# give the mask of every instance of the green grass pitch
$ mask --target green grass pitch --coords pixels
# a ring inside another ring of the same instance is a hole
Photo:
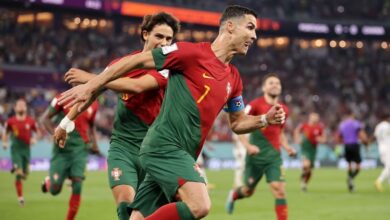
[[[356,181],[356,191],[352,194],[347,192],[345,171],[334,169],[316,169],[307,193],[301,192],[299,188],[299,170],[287,170],[287,188],[290,220],[373,220],[390,219],[390,187],[386,184],[384,193],[377,193],[372,183],[380,173],[380,169],[362,171]],[[64,187],[62,193],[55,197],[40,192],[40,184],[47,172],[32,172],[24,185],[25,207],[19,207],[16,198],[16,193],[13,185],[14,176],[7,172],[0,172],[0,220],[6,220],[65,219],[70,191],[67,187]],[[227,215],[224,210],[224,205],[227,194],[232,184],[233,171],[208,171],[208,177],[210,182],[216,185],[216,188],[210,191],[213,206],[207,220],[232,220],[275,219],[274,211],[274,200],[264,180],[259,185],[255,193],[251,198],[239,201],[236,204],[234,215]],[[106,172],[88,172],[82,195],[82,201],[77,220],[90,219],[116,219],[116,211],[113,199],[107,184]]]

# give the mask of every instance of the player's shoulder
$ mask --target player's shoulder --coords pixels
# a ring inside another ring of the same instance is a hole
[[[196,52],[204,54],[205,49],[210,48],[210,43],[208,42],[190,42],[182,41],[173,44],[169,46],[163,47],[163,51],[164,53],[164,48],[166,48],[166,51],[175,51],[173,50],[186,51],[191,52],[191,55],[198,53]]]
[[[9,117],[6,121],[7,124],[9,124],[14,122],[16,118],[16,116],[13,116]]]
[[[255,106],[265,104],[265,101],[263,96],[259,96],[261,97],[258,97],[250,101],[248,105]]]

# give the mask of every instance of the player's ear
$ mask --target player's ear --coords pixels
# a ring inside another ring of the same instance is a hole
[[[148,35],[149,37],[149,32],[145,30],[143,30],[142,33],[142,37],[144,41],[147,41]]]
[[[235,26],[234,22],[231,20],[227,20],[225,25],[226,29],[230,34],[233,33]]]

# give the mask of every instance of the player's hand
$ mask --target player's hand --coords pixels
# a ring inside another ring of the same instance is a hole
[[[296,149],[292,147],[288,147],[287,149],[286,147],[286,150],[289,156],[295,158],[297,154],[296,150],[294,150]]]
[[[71,68],[65,73],[64,78],[65,81],[70,84],[82,84],[87,83],[90,79],[94,77],[96,75],[87,72],[83,70],[76,68]]]
[[[67,134],[66,130],[63,129],[58,126],[56,127],[58,128],[56,128],[53,136],[55,144],[57,144],[60,148],[64,148],[67,136]]]
[[[89,149],[89,153],[93,155],[100,156],[98,157],[103,157],[103,153],[102,155],[98,147],[93,147]]]
[[[2,144],[3,146],[3,148],[5,151],[8,147],[8,142],[3,142]]]
[[[276,104],[266,113],[266,117],[268,124],[282,124],[286,121],[285,120],[286,115],[283,109],[280,104]]]
[[[76,103],[80,103],[80,104],[78,108],[79,113],[88,108],[89,104],[93,102],[95,97],[93,95],[95,90],[94,86],[87,83],[85,84],[79,85],[72,88],[62,93],[58,100],[59,104],[60,105],[64,105],[64,108],[68,109],[75,105]]]
[[[249,145],[246,146],[247,154],[250,155],[255,155],[259,153],[260,153],[260,148],[257,147],[257,146],[249,144]]]
[[[33,145],[37,143],[37,139],[35,138],[31,138],[30,140],[30,144]]]

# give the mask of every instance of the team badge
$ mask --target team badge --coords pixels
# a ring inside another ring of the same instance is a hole
[[[249,185],[252,185],[254,182],[254,178],[253,177],[249,177],[248,181]]]
[[[25,125],[26,130],[29,130],[30,129],[30,125],[28,124]]]
[[[115,167],[117,168],[113,168],[111,172],[111,175],[114,179],[114,181],[119,181],[120,179],[121,174],[122,176],[122,172],[119,168]]]
[[[57,181],[59,178],[59,174],[58,173],[54,173],[53,177],[54,181]]]

